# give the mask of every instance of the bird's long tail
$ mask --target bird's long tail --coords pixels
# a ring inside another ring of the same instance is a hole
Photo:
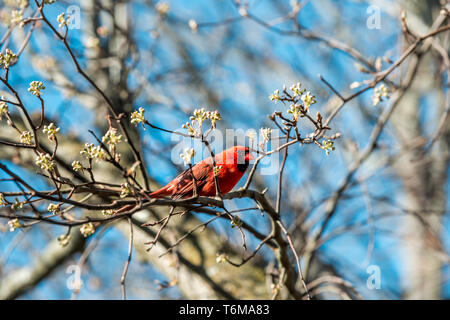
[[[170,196],[171,195],[171,191],[168,191],[166,186],[162,188],[153,192],[149,194],[150,197],[155,198],[162,198],[166,196]]]
[[[171,195],[171,191],[169,190],[168,192],[167,187],[164,187],[151,193],[147,196],[154,198],[162,198],[166,196],[170,196]],[[116,216],[117,214],[130,211],[137,205],[133,204],[128,204],[130,205],[125,205],[125,206],[115,211]]]

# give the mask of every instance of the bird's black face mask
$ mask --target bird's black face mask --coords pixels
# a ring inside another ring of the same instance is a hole
[[[247,169],[249,165],[249,161],[248,157],[249,151],[247,150],[237,150],[237,167],[239,171],[243,172]]]

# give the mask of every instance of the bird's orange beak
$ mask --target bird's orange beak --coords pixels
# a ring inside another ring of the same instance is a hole
[[[254,156],[250,153],[248,153],[247,157],[249,161],[254,159]]]

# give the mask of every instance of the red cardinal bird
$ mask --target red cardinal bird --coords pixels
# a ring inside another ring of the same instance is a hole
[[[253,159],[248,147],[240,146],[236,146],[226,150],[215,156],[216,167],[220,168],[217,176],[220,192],[223,194],[228,193],[238,182],[244,174],[249,165],[249,161]],[[162,188],[148,195],[154,198],[161,198],[166,196],[170,196],[174,199],[188,198],[194,196],[194,184],[192,175],[190,169],[187,169]],[[197,191],[197,196],[216,196],[216,191],[215,182],[213,174],[213,162],[211,156],[192,166],[192,173],[196,179]]]

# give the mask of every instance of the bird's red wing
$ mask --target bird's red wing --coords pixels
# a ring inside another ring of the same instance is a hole
[[[187,169],[178,176],[175,180],[177,181],[176,188],[172,193],[172,199],[178,199],[186,197],[189,197],[193,195],[194,187],[193,178],[190,169]],[[191,169],[196,179],[197,190],[199,194],[201,194],[201,190],[208,180],[208,177],[212,176],[212,165],[206,162],[201,162],[196,165]]]

